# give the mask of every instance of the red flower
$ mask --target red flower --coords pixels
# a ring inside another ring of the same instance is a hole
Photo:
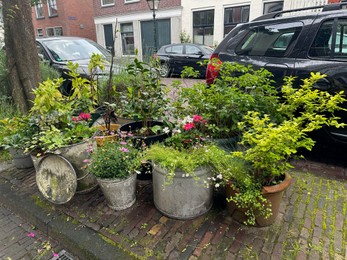
[[[193,116],[193,120],[194,122],[198,122],[202,121],[202,116],[196,115]]]
[[[192,122],[188,123],[184,125],[184,130],[187,131],[195,127],[194,123]]]

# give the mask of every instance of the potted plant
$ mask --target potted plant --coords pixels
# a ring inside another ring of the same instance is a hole
[[[185,104],[182,111],[179,107],[178,113],[200,114],[209,122],[208,126],[211,133],[211,137],[223,147],[228,150],[233,150],[240,136],[240,132],[237,125],[248,111],[258,111],[263,114],[278,115],[276,111],[278,104],[278,97],[276,89],[272,86],[273,80],[271,80],[272,74],[265,69],[255,70],[250,66],[246,66],[234,63],[223,63],[220,67],[220,75],[213,84],[207,85],[201,82],[195,84],[190,88],[183,88],[179,85],[179,100],[178,105]],[[190,72],[187,68],[183,73]]]
[[[230,157],[224,157],[225,161],[217,165],[220,176],[227,184],[227,199],[230,203],[228,209],[235,216],[242,216],[241,220],[248,224],[264,226],[272,224],[275,220],[278,213],[280,202],[284,191],[290,184],[290,178],[288,171],[291,167],[289,160],[301,149],[311,150],[315,143],[308,135],[312,131],[319,129],[324,125],[338,127],[342,127],[346,125],[338,122],[339,118],[333,115],[334,111],[342,109],[340,106],[345,100],[342,92],[333,95],[313,88],[317,81],[325,76],[312,73],[311,77],[304,80],[302,86],[298,89],[292,88],[293,78],[286,78],[286,83],[282,88],[282,96],[283,100],[277,112],[285,119],[278,123],[268,115],[263,115],[255,111],[250,111],[239,124],[242,135],[241,144],[244,150],[232,152]]]
[[[122,210],[130,207],[136,202],[136,176],[142,161],[141,151],[138,148],[134,147],[133,143],[128,140],[122,139],[117,140],[104,143],[104,145],[93,150],[91,154],[91,158],[88,162],[87,168],[87,172],[96,176],[98,182],[106,199],[108,206],[113,209]]]
[[[28,124],[28,117],[22,116],[24,117],[17,117],[0,120],[0,129],[2,134],[0,142],[0,145],[6,149],[8,149],[13,159],[15,167],[19,169],[24,168],[28,168],[33,167],[33,163],[30,154],[24,152],[25,147],[25,143],[31,139],[33,133]]]
[[[165,125],[163,121],[165,113],[167,110],[168,98],[167,94],[169,90],[162,84],[157,70],[153,63],[140,62],[136,57],[133,62],[127,68],[128,76],[129,74],[130,84],[127,89],[127,92],[121,96],[122,106],[118,114],[124,117],[131,118],[135,121],[121,126],[120,131],[125,132],[131,132],[136,137],[148,145],[156,141],[161,141],[167,137],[168,137],[167,132],[164,132]]]
[[[61,93],[60,88],[63,78],[51,80],[49,79],[39,84],[38,88],[33,90],[35,97],[33,105],[30,111],[28,124],[33,132],[32,138],[26,143],[26,151],[31,153],[37,173],[37,181],[38,185],[46,182],[48,167],[44,173],[39,169],[44,160],[49,161],[46,155],[52,156],[57,155],[56,159],[60,158],[60,164],[65,166],[66,162],[61,160],[61,156],[65,158],[72,165],[67,169],[72,175],[76,174],[77,181],[77,193],[83,193],[88,192],[94,189],[97,185],[95,177],[86,173],[83,169],[83,160],[88,158],[89,154],[87,151],[93,144],[92,137],[97,130],[89,126],[91,116],[88,110],[81,112],[81,105],[80,100],[84,100],[90,98],[90,94],[86,91],[79,90],[77,95],[66,96]],[[72,79],[72,86],[80,89],[81,85],[74,82],[81,80],[77,77]],[[50,196],[49,190],[44,190],[43,188],[39,190],[48,196]],[[92,109],[91,103],[83,109]],[[50,185],[44,184],[45,189],[51,189]],[[52,202],[55,199],[50,198]],[[88,82],[82,81],[86,84]],[[40,175],[42,178],[40,182]],[[58,187],[57,189],[63,190]]]
[[[207,141],[206,131],[208,123],[199,116],[193,117],[187,117],[178,124],[178,128],[174,129],[172,137],[167,138],[164,143],[158,143],[150,146],[146,152],[145,158],[151,161],[153,166],[153,189],[154,203],[157,209],[165,215],[178,219],[189,219],[197,217],[207,212],[212,206],[212,202],[213,188],[209,183],[212,176],[210,165],[226,153]]]

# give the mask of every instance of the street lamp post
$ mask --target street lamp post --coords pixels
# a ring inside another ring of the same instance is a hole
[[[153,25],[154,43],[154,54],[157,50],[157,37],[156,14],[157,9],[158,11],[159,5],[160,0],[147,0],[147,5],[148,3],[149,8],[153,13]]]

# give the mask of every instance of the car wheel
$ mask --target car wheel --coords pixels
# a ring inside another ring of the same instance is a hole
[[[162,63],[159,69],[159,73],[161,77],[168,77],[170,73],[170,69],[169,64],[165,63]]]

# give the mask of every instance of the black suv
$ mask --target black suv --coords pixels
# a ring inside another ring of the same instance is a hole
[[[328,76],[317,83],[316,88],[331,92],[344,90],[347,94],[347,3],[339,3],[320,6],[283,11],[267,14],[247,23],[239,25],[228,34],[214,51],[210,59],[214,59],[208,66],[206,74],[206,83],[211,84],[218,75],[218,72],[213,65],[217,62],[234,62],[251,65],[255,68],[264,68],[272,72],[277,85],[281,85],[284,76],[293,76],[297,77],[296,83],[300,83],[301,79],[309,77],[311,72],[320,72]],[[328,134],[335,141],[347,143],[347,128],[343,129],[326,129]],[[317,11],[298,15],[299,12],[314,8]],[[347,123],[347,112],[341,112],[342,120]],[[291,13],[295,11],[295,15],[287,16]]]

